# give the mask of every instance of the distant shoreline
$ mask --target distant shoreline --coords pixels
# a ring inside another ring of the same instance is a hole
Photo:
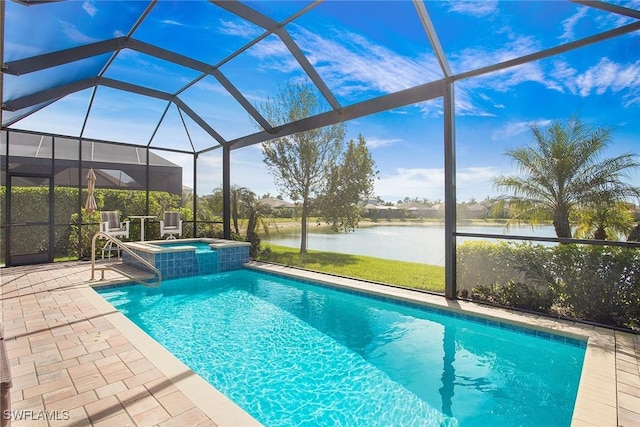
[[[368,220],[360,220],[357,228],[362,228],[380,226],[422,226],[426,227],[435,226],[444,226],[444,220],[389,220],[380,220],[376,221]],[[269,232],[277,232],[282,229],[289,231],[296,229],[300,230],[301,226],[300,221],[276,221],[267,223]],[[474,220],[465,220],[458,225],[461,226],[472,226],[474,225],[504,227],[507,221],[480,220],[476,219]],[[318,229],[325,228],[329,230],[330,226],[324,222],[315,218],[309,219],[309,229]]]

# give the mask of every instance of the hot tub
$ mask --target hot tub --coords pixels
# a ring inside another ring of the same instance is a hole
[[[183,277],[205,274],[210,274],[234,270],[241,268],[243,264],[249,261],[249,253],[250,243],[222,239],[202,238],[189,239],[165,240],[138,242],[129,242],[124,244],[160,271],[164,279]],[[123,263],[134,266],[138,268],[147,269],[147,267],[134,258],[123,251]]]

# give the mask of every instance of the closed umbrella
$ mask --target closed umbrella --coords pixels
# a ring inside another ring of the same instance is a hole
[[[97,206],[94,195],[96,176],[93,168],[90,168],[87,176],[88,184],[88,190],[87,199],[85,204],[85,208],[88,214],[93,214],[97,210]]]

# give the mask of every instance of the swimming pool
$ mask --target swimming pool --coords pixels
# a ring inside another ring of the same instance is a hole
[[[585,349],[585,342],[544,334],[529,333],[497,323],[450,315],[440,310],[421,308],[251,271],[245,269],[222,274],[165,281],[158,290],[132,286],[100,290],[103,296],[182,361],[265,425],[514,425],[570,425]]]

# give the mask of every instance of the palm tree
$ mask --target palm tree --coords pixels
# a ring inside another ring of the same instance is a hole
[[[241,187],[235,184],[230,187],[231,216],[236,236],[240,234],[238,223],[238,219],[243,212],[243,204],[248,200],[255,199],[256,195],[252,191],[245,187]]]
[[[244,200],[243,204],[247,213],[248,219],[246,234],[246,240],[251,243],[250,252],[251,257],[256,257],[260,249],[260,239],[256,230],[260,223],[265,234],[268,235],[268,224],[266,218],[267,218],[268,208],[266,205],[262,204],[260,200],[255,197]]]
[[[610,203],[604,202],[589,208],[582,209],[576,212],[575,221],[578,225],[575,232],[576,237],[583,238],[590,238],[602,240],[624,238],[630,233],[634,226],[634,221],[627,203],[623,202]]]
[[[533,146],[521,147],[506,152],[517,164],[522,176],[499,177],[495,183],[496,187],[510,193],[501,198],[501,206],[507,206],[515,220],[529,220],[534,222],[545,219],[552,219],[557,237],[572,238],[571,224],[568,218],[580,206],[594,206],[604,199],[612,202],[623,201],[631,196],[640,198],[640,190],[622,181],[625,173],[640,166],[634,154],[627,153],[616,157],[600,159],[610,142],[611,130],[603,128],[594,128],[572,117],[565,123],[555,122],[545,132],[535,125],[530,126],[534,140]]]

